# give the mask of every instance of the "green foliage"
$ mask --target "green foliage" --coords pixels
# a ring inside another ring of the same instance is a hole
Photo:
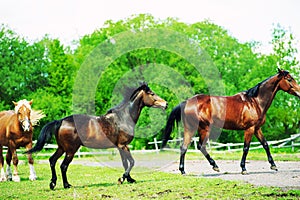
[[[134,149],[152,148],[147,145],[155,137],[161,137],[166,117],[176,104],[197,93],[210,93],[209,87],[213,85],[216,80],[203,77],[203,73],[196,70],[189,57],[183,57],[184,52],[186,43],[176,41],[172,34],[168,35],[163,43],[158,37],[151,42],[160,48],[136,48],[140,41],[136,41],[126,44],[131,51],[123,52],[118,52],[116,38],[122,38],[124,33],[143,36],[139,40],[145,40],[149,30],[169,30],[184,36],[189,39],[191,44],[196,44],[211,59],[211,63],[218,69],[224,85],[226,95],[231,95],[249,89],[270,76],[275,74],[278,66],[291,72],[298,82],[299,64],[295,56],[297,52],[294,35],[279,25],[275,26],[272,33],[273,52],[265,55],[254,52],[260,46],[256,42],[242,43],[230,35],[226,29],[208,21],[186,24],[172,18],[161,20],[150,15],[142,14],[115,22],[110,20],[106,22],[102,28],[95,30],[92,34],[83,36],[78,42],[77,48],[72,51],[57,39],[51,39],[46,36],[43,40],[31,43],[20,37],[4,25],[0,26],[0,75],[2,79],[0,86],[0,110],[12,109],[12,102],[23,98],[34,99],[33,108],[43,110],[47,116],[41,124],[70,115],[75,112],[88,113],[93,111],[98,115],[104,114],[108,109],[116,105],[122,101],[122,93],[125,87],[136,87],[139,81],[147,81],[156,94],[168,101],[169,107],[166,112],[152,109],[145,109],[142,113],[136,129],[136,137],[131,144]],[[267,115],[267,120],[262,129],[268,140],[285,138],[292,134],[298,133],[300,115],[297,111],[300,101],[289,95],[279,91]],[[218,141],[225,142],[242,142],[244,133],[236,131],[223,131]],[[80,96],[80,94],[91,81],[97,85],[95,95]],[[97,66],[97,55],[103,55],[105,66]],[[92,71],[79,71],[83,65],[92,66]],[[79,77],[92,77],[95,73],[98,79],[85,79],[80,82]],[[175,51],[167,51],[175,44],[181,55]],[[79,99],[87,105],[77,105],[74,99]],[[206,59],[199,60],[199,65],[206,65]],[[213,95],[222,94],[217,89]],[[177,138],[178,132],[174,131],[173,136]],[[187,56],[195,52],[185,52]],[[79,85],[73,87],[76,80]],[[35,137],[39,131],[37,127]],[[209,74],[209,70],[204,72]]]

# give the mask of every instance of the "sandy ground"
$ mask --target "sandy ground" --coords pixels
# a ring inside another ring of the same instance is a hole
[[[210,178],[218,178],[226,180],[235,180],[242,181],[258,186],[270,186],[279,187],[285,189],[295,189],[300,190],[300,162],[286,161],[275,161],[279,171],[270,170],[270,164],[266,161],[254,161],[250,160],[246,162],[247,175],[241,175],[240,161],[234,160],[215,160],[221,171],[217,172],[212,169],[207,160],[185,160],[185,170],[187,175],[192,176]],[[158,160],[158,158],[151,160],[145,160],[143,156],[143,159],[137,158],[132,173],[136,173],[154,171],[161,171],[169,173],[181,174],[178,169],[179,163],[174,158],[170,159]],[[79,164],[87,166],[99,166],[117,168],[122,168],[121,160],[117,158],[116,159],[109,161],[92,160],[74,159],[71,164]],[[39,161],[39,163],[48,163],[48,161]]]
[[[221,172],[214,171],[206,160],[201,160],[199,161],[185,161],[185,170],[188,175],[191,175],[208,178],[220,178],[226,180],[238,180],[242,181],[258,186],[271,186],[280,187],[286,189],[296,189],[300,190],[300,162],[284,162],[282,161],[276,162],[277,168],[278,166],[278,171],[270,170],[270,164],[266,161],[248,161],[246,164],[246,168],[249,174],[245,175],[241,175],[241,168],[239,167],[240,161],[216,160]],[[180,174],[180,171],[178,169],[179,163],[175,162],[170,165],[160,170],[161,171]]]

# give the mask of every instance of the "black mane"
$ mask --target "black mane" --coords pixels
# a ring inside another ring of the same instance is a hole
[[[138,88],[129,87],[125,87],[123,93],[122,91],[123,97],[123,99],[121,103],[114,107],[108,110],[107,113],[112,113],[113,111],[121,109],[122,107],[130,101],[134,100],[135,98],[141,90],[145,90],[147,93],[150,89],[147,84],[148,83],[143,82]]]
[[[250,97],[257,97],[259,92],[259,89],[262,83],[261,81],[260,83],[255,86],[252,88],[251,88],[246,91],[245,91],[247,96]]]
[[[259,92],[260,86],[265,82],[271,78],[272,76],[259,83],[255,86],[245,91],[247,97],[257,97]]]

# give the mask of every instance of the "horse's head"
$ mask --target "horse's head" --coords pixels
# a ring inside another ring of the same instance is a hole
[[[168,103],[163,99],[153,92],[146,83],[142,83],[140,87],[137,89],[139,90],[138,95],[142,97],[143,105],[147,106],[148,107],[161,108],[166,109],[168,105]]]
[[[30,131],[31,127],[30,117],[31,113],[31,108],[32,100],[30,101],[28,101],[24,99],[17,102],[13,102],[15,106],[15,112],[17,115],[19,121],[21,125],[23,130],[26,132]]]
[[[296,96],[300,98],[300,87],[295,80],[290,74],[289,72],[284,70],[278,69],[278,76],[280,79],[279,84],[279,88],[284,91],[292,95]]]

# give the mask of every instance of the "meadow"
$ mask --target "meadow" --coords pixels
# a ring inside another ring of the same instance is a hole
[[[31,182],[28,178],[28,167],[24,161],[19,165],[19,174],[21,177],[21,182],[17,183],[13,182],[1,182],[0,185],[1,190],[0,195],[1,199],[300,199],[300,190],[285,190],[274,187],[258,187],[238,181],[227,181],[216,178],[212,179],[189,175],[185,176],[160,172],[156,170],[143,170],[140,166],[136,166],[132,171],[131,175],[138,181],[133,184],[126,183],[119,185],[117,180],[122,174],[124,170],[120,167],[114,167],[110,166],[106,167],[81,165],[75,163],[79,161],[90,162],[94,162],[95,158],[88,157],[84,158],[75,158],[74,163],[69,166],[68,174],[69,182],[74,186],[67,190],[63,188],[61,178],[59,165],[56,166],[58,177],[57,186],[53,192],[49,187],[51,176],[50,168],[46,160],[39,160],[36,155],[37,164],[35,165],[38,177],[37,181]],[[299,160],[299,153],[287,153],[274,151],[274,156],[275,160]],[[216,159],[222,158],[235,159],[240,159],[240,152],[230,153],[222,152],[224,153],[213,153]],[[266,159],[264,152],[255,150],[249,153],[249,159]],[[201,158],[200,154],[192,153],[187,154],[187,159],[197,159]],[[106,156],[103,159],[120,161],[118,155]],[[155,153],[147,155],[150,160],[158,157]],[[139,160],[144,155],[133,155]]]

